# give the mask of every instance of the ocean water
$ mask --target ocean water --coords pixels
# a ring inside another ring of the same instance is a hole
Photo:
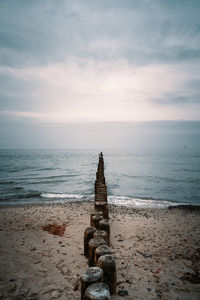
[[[162,208],[175,205],[183,204],[200,205],[200,149],[181,148],[179,149],[109,149],[104,150],[105,173],[108,192],[108,201],[112,204],[139,207],[155,207]],[[101,150],[97,149],[80,150],[78,149],[70,149],[66,150],[0,150],[0,205],[8,205],[40,203],[64,203],[70,201],[85,201],[94,199],[94,183],[98,160],[98,155]]]

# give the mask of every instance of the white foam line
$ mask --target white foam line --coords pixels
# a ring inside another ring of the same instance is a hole
[[[147,199],[142,199],[125,196],[108,196],[108,203],[118,206],[134,207],[139,208],[167,208],[171,206],[185,205],[185,203],[171,202],[170,201]],[[56,200],[61,199],[73,199],[94,198],[94,195],[88,195],[61,193],[42,193],[41,196],[45,198],[54,199]]]
[[[64,194],[58,193],[42,193],[41,196],[45,198],[69,198],[69,199],[71,198],[80,199],[84,197],[83,195],[79,194],[68,194],[62,193]]]
[[[174,206],[183,205],[186,203],[181,203],[166,201],[156,200],[148,199],[144,199],[134,198],[123,196],[109,196],[108,198],[108,202],[115,205],[120,206],[134,207],[141,208],[166,208],[170,206]]]

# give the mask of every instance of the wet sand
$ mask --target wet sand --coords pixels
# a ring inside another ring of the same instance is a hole
[[[87,261],[83,254],[83,235],[85,228],[89,226],[89,217],[93,207],[93,203],[69,203],[65,205],[40,205],[0,208],[0,299],[80,299],[80,275],[87,269]],[[113,206],[109,205],[111,229],[111,251],[116,258],[117,272],[117,292],[123,289],[127,290],[128,295],[122,297],[117,294],[110,299],[164,299],[183,300],[200,299],[200,210],[188,208],[156,209],[137,209]],[[67,228],[63,236],[55,235],[43,230],[45,225],[57,224]]]

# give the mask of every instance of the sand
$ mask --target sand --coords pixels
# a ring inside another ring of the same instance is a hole
[[[80,299],[80,276],[87,268],[87,261],[83,254],[83,235],[85,228],[89,226],[89,217],[94,203],[87,202],[83,203],[69,203],[65,205],[38,205],[0,208],[0,299]],[[112,296],[111,299],[179,299],[183,300],[200,299],[200,210],[188,208],[158,209],[137,209],[113,206],[109,205],[111,228],[111,250],[116,259],[117,273],[117,294]],[[51,234],[43,230],[43,226],[55,223],[66,227],[65,234],[61,236]],[[118,293],[122,289],[127,290],[128,295],[121,297]]]

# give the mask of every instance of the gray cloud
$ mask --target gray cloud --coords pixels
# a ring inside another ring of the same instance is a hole
[[[44,122],[60,123],[98,121],[162,120],[167,119],[175,120],[184,119],[199,120],[200,88],[200,20],[199,16],[200,6],[200,0],[128,0],[124,1],[118,0],[113,1],[109,0],[77,0],[0,0],[0,115],[4,122],[15,120],[18,125],[18,132],[23,132],[24,120],[35,123]],[[31,127],[35,133],[44,127]],[[45,130],[50,133],[50,127],[46,126]],[[67,125],[63,124],[62,130],[65,130]]]
[[[7,65],[42,64],[46,64],[53,61],[62,61],[68,59],[72,56],[85,57],[92,57],[95,59],[116,59],[122,57],[139,64],[148,63],[155,61],[174,62],[198,59],[200,54],[199,33],[200,22],[198,13],[200,6],[198,1],[146,1],[76,1],[78,2],[61,0],[37,1],[24,1],[8,0],[1,2],[0,17],[0,41],[1,45],[0,58],[1,64]],[[98,51],[90,47],[91,43],[97,41],[104,43],[105,40],[109,40],[117,45],[115,52],[110,54],[109,48],[102,48]]]
[[[161,98],[155,98],[151,101],[156,104],[165,106],[168,105],[178,106],[183,105],[191,104],[191,103],[200,105],[200,93],[198,94],[192,94],[188,96],[183,95],[185,94],[179,95],[175,95],[168,93],[163,97]]]

